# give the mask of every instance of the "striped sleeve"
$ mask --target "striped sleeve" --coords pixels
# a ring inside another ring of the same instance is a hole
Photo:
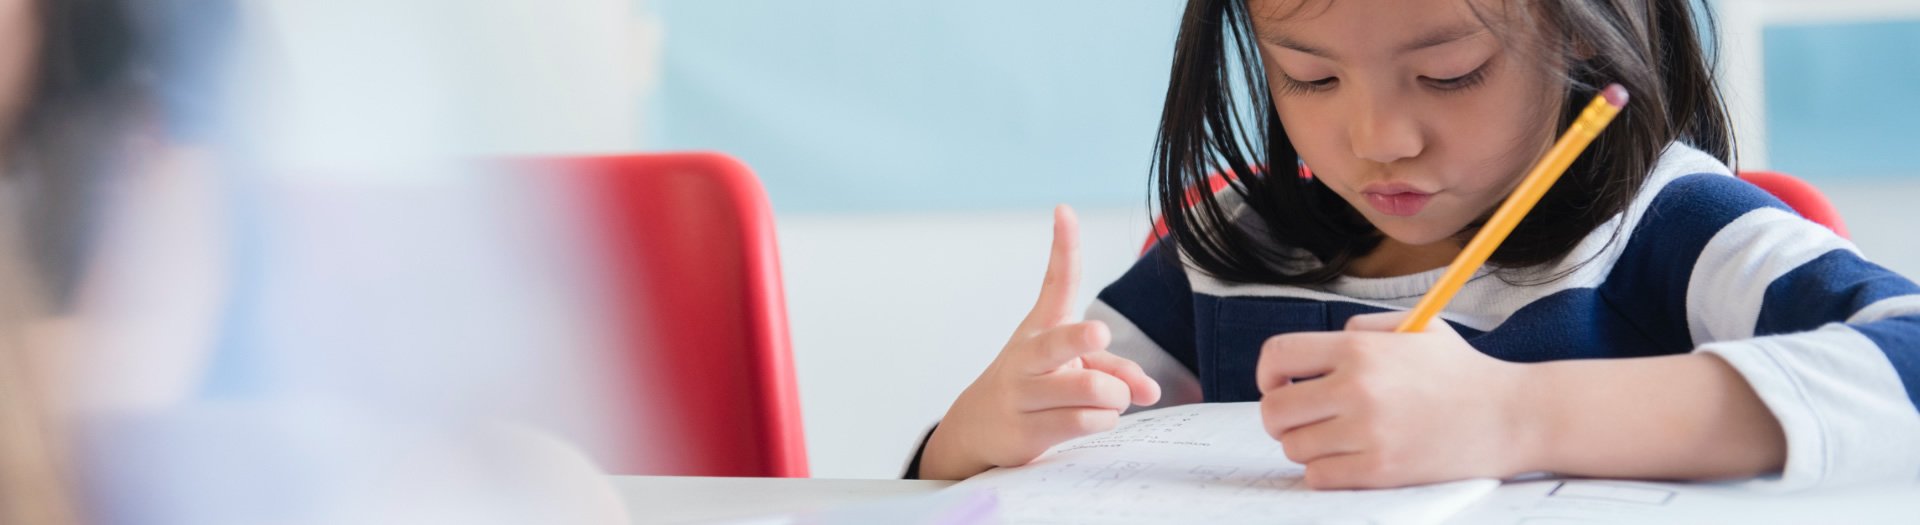
[[[1686,330],[1697,350],[1723,358],[1741,374],[1780,423],[1787,436],[1788,456],[1782,476],[1770,482],[1784,489],[1911,481],[1920,476],[1920,363],[1920,285],[1863,258],[1853,245],[1825,228],[1801,218],[1761,190],[1726,176],[1694,175],[1676,181],[1663,191],[1637,235],[1668,234],[1670,241],[1691,244],[1665,253],[1697,253],[1686,279],[1684,302]]]
[[[1102,321],[1109,326],[1112,336],[1109,350],[1140,365],[1162,388],[1162,399],[1151,407],[1135,407],[1141,410],[1203,401],[1196,374],[1192,291],[1182,266],[1176,257],[1156,246],[1146,254],[1122,277],[1101,291],[1086,313],[1086,319]]]

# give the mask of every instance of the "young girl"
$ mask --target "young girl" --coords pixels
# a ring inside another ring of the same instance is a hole
[[[1074,218],[1063,209],[1056,216],[1054,251],[1039,303],[990,367],[960,395],[910,468],[909,476],[957,480],[996,466],[1021,465],[1062,440],[1110,428],[1128,406],[1259,400],[1262,423],[1317,488],[1372,488],[1543,471],[1575,476],[1705,479],[1777,474],[1782,487],[1916,479],[1920,458],[1920,286],[1863,259],[1850,244],[1730,175],[1729,130],[1685,0],[1191,0],[1182,24],[1157,149],[1158,196],[1170,235],[1100,295],[1083,322],[1069,322],[1074,276]],[[1390,333],[1495,207],[1600,87],[1616,81],[1629,89],[1632,101],[1469,283],[1425,333]],[[1189,193],[1221,170],[1240,176],[1216,194]]]

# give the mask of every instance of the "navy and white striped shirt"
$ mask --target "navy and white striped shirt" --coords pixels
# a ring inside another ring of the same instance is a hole
[[[1520,362],[1712,352],[1731,364],[1753,388],[1785,430],[1789,450],[1780,488],[1915,480],[1920,471],[1920,285],[1864,259],[1850,242],[1798,216],[1766,192],[1736,179],[1724,164],[1697,149],[1677,144],[1667,150],[1630,208],[1592,232],[1558,265],[1476,275],[1440,315],[1474,347],[1498,359]],[[1116,282],[1101,291],[1086,318],[1106,321],[1114,334],[1111,351],[1140,363],[1167,393],[1160,405],[1259,400],[1254,374],[1261,344],[1272,335],[1291,332],[1341,330],[1352,315],[1411,308],[1445,269],[1392,278],[1341,278],[1329,284],[1306,287],[1223,282],[1180,262],[1157,247]]]

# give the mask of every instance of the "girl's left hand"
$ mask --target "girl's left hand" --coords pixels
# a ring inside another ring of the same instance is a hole
[[[1474,349],[1442,320],[1434,319],[1424,333],[1391,333],[1407,312],[1362,315],[1350,319],[1345,331],[1284,334],[1266,340],[1257,367],[1263,423],[1269,434],[1280,440],[1288,458],[1306,466],[1305,482],[1315,489],[1382,488],[1481,477],[1507,477],[1528,471],[1536,423],[1520,415],[1527,393],[1520,387],[1526,365],[1497,360]]]

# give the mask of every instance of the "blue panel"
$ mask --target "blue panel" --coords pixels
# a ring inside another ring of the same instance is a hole
[[[1912,153],[1920,141],[1920,101],[1913,89],[1920,84],[1920,20],[1870,23],[1772,26],[1766,29],[1764,46],[1769,152],[1773,168],[1816,181],[1866,177],[1920,177],[1920,157]]]
[[[662,77],[647,131],[652,145],[669,149],[717,148],[742,157],[761,173],[777,208],[784,212],[984,209],[1041,206],[1062,201],[1095,206],[1138,206],[1146,204],[1148,162],[1181,4],[1179,0],[1116,1],[1086,0],[941,2],[740,0],[656,0],[648,4],[666,25]],[[1920,175],[1920,158],[1899,154],[1920,141],[1920,98],[1906,91],[1920,82],[1920,21],[1770,26],[1764,36],[1773,166],[1815,180]]]
[[[649,3],[665,26],[662,76],[647,132],[651,146],[670,149],[719,149],[743,158],[762,176],[778,212],[977,209],[1044,206],[1060,201],[1089,206],[1146,206],[1148,168],[1182,3],[1177,0],[1125,1],[1086,0],[933,2],[886,0],[658,0]]]

